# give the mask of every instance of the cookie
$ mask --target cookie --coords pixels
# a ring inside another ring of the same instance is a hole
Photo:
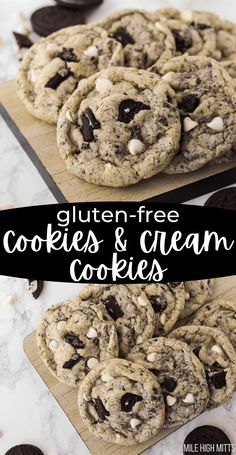
[[[56,0],[56,3],[65,7],[70,8],[76,9],[77,8],[81,10],[89,8],[96,7],[103,3],[103,0]]]
[[[152,13],[153,20],[162,22],[169,28],[174,38],[175,44],[175,56],[180,56],[186,53],[195,56],[197,55],[208,56],[215,58],[219,55],[216,50],[216,36],[214,28],[209,23],[205,23],[202,17],[202,20],[195,18],[195,12],[191,12],[191,16],[193,16],[192,21],[185,20],[186,11],[185,13],[173,8],[163,8]]]
[[[90,77],[83,85],[77,89],[63,107],[59,117],[57,132],[57,137],[59,150],[69,172],[91,183],[115,187],[127,186],[157,174],[166,167],[178,149],[180,133],[180,121],[174,93],[167,83],[160,80],[158,76],[149,72],[132,68],[110,68]]]
[[[232,187],[230,188],[225,188],[216,192],[209,197],[206,201],[204,205],[207,207],[221,208],[223,209],[236,210],[236,187]]]
[[[11,448],[4,454],[6,455],[44,455],[42,451],[37,447],[33,445],[27,444],[20,444],[22,445],[18,445]]]
[[[140,69],[148,69],[154,64],[158,66],[167,61],[174,56],[175,46],[173,37],[168,27],[163,23],[159,22],[156,24],[152,20],[152,16],[143,10],[125,10],[114,13],[101,22],[100,23],[101,26],[108,31],[109,36],[121,43],[124,55],[124,66],[133,67]]]
[[[89,26],[79,26],[69,27],[53,34],[46,38],[39,41],[30,48],[20,65],[17,77],[17,93],[28,111],[33,115],[49,123],[56,123],[58,118],[59,111],[65,102],[77,87],[79,82],[83,79],[98,71],[111,65],[123,65],[122,48],[120,44],[108,37],[107,32],[96,26],[87,25]]]
[[[194,353],[202,363],[205,370],[208,385],[210,393],[210,399],[208,405],[209,409],[224,403],[230,399],[235,389],[236,381],[236,353],[231,343],[222,331],[215,328],[191,325],[180,327],[170,333],[169,337],[181,340],[187,343],[192,349]]]
[[[85,23],[85,18],[81,12],[82,11],[72,10],[62,6],[47,6],[36,10],[31,16],[31,22],[33,30],[39,35],[45,37],[63,28],[76,25]]]
[[[135,292],[126,285],[115,285],[89,285],[84,287],[77,297],[83,301],[87,301],[102,305],[106,311],[113,320],[116,326],[119,342],[120,354],[124,356],[137,344],[150,338],[153,336],[155,327],[155,316],[152,306],[140,288]]]
[[[164,335],[170,332],[173,328],[177,321],[181,316],[184,310],[185,300],[185,290],[183,282],[176,283],[172,283],[164,284],[153,284],[133,285],[129,285],[129,288],[135,293],[136,291],[140,292],[140,289],[142,289],[153,308],[155,315],[155,329],[154,336],[159,336]]]
[[[201,363],[186,343],[170,338],[159,337],[147,341],[134,348],[128,355],[129,360],[139,364],[153,372],[156,376],[161,386],[162,392],[165,398],[166,412],[164,427],[174,427],[183,424],[197,416],[206,409],[209,398],[209,392],[204,370]]]
[[[236,303],[222,299],[218,299],[212,301],[204,306],[195,314],[193,316],[191,320],[191,324],[218,328],[226,335],[232,344],[236,351]]]
[[[77,387],[89,371],[101,361],[108,360],[118,356],[118,341],[115,326],[112,320],[100,305],[95,305],[91,302],[80,302],[76,300],[72,301],[68,300],[53,306],[45,312],[37,330],[37,342],[40,354],[44,362],[52,374],[60,381],[70,386]]]
[[[188,281],[184,283],[185,289],[185,305],[184,310],[182,314],[182,318],[189,316],[196,311],[205,303],[209,301],[212,295],[213,291],[214,280],[209,279],[207,280],[202,280]]]
[[[177,101],[180,112],[182,124],[182,133],[179,151],[167,167],[164,172],[168,174],[185,173],[199,169],[214,159],[220,158],[235,148],[236,120],[236,93],[230,77],[221,65],[214,60],[203,56],[195,57],[186,55],[181,57],[176,57],[163,66],[162,70],[164,79],[168,81],[176,93]]]
[[[165,414],[164,402],[160,386],[155,376],[146,369],[141,366],[134,363],[119,359],[114,359],[99,365],[90,372],[83,381],[79,389],[78,400],[80,414],[86,425],[88,425],[91,432],[96,436],[112,443],[128,446],[143,442],[154,436],[162,428],[164,420]]]
[[[184,450],[183,455],[192,455],[193,451],[192,450],[193,447],[201,447],[201,452],[202,452],[202,448],[206,447],[206,451],[210,448],[212,454],[212,450],[219,455],[232,454],[231,447],[231,442],[227,435],[220,429],[213,426],[205,425],[196,428],[189,433],[184,442]],[[207,453],[204,449],[205,454]]]

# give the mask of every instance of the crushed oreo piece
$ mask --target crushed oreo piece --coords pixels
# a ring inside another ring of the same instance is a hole
[[[82,117],[82,121],[81,132],[85,141],[88,142],[92,142],[94,139],[94,135],[93,131],[96,129],[100,129],[101,125],[100,124],[97,120],[95,116],[90,108],[88,108],[83,112]]]
[[[212,370],[214,371],[208,370],[206,371],[206,375],[208,383],[212,385],[215,389],[221,389],[227,385],[226,380],[226,372],[222,369],[220,370]]]
[[[188,36],[184,36],[182,32],[180,30],[176,29],[173,29],[171,30],[175,40],[176,48],[177,52],[185,53],[192,45],[192,39],[190,35]]]
[[[122,47],[126,47],[129,44],[134,44],[135,42],[134,38],[133,38],[127,30],[127,29],[123,27],[119,27],[115,32],[109,34],[109,38],[110,37],[121,43]]]
[[[165,379],[162,385],[165,390],[170,393],[174,391],[177,385],[177,381],[173,378],[171,377],[169,378],[165,378]]]
[[[38,299],[42,292],[43,291],[44,283],[42,280],[38,280],[28,279],[26,280],[26,284],[25,286],[28,291],[31,292],[34,299]]]
[[[194,94],[189,94],[183,97],[179,106],[179,107],[185,111],[190,113],[194,112],[197,107],[198,107],[200,103],[200,99],[198,95]]]
[[[79,61],[78,58],[74,52],[73,48],[67,48],[63,47],[62,51],[58,53],[57,57],[66,62],[77,62]]]
[[[47,82],[45,86],[46,88],[50,88],[54,90],[56,90],[60,85],[63,82],[73,75],[73,73],[68,69],[66,68],[57,73]]]
[[[27,35],[21,34],[17,32],[13,32],[14,37],[16,41],[17,45],[20,48],[18,49],[26,48],[30,48],[33,44],[33,43]]]
[[[133,407],[136,403],[141,401],[143,400],[142,396],[131,393],[125,393],[121,398],[121,411],[124,412],[131,412],[133,408]]]
[[[114,296],[110,296],[108,299],[103,302],[104,305],[107,311],[114,321],[115,321],[123,316],[124,314],[117,302]]]
[[[141,102],[133,100],[134,99],[126,99],[121,102],[119,106],[118,119],[118,121],[122,122],[127,124],[131,122],[138,113],[143,110],[150,110],[150,106]]]
[[[160,295],[162,296],[149,296],[149,300],[152,306],[155,313],[157,313],[161,312],[165,310],[167,306],[164,295]]]
[[[106,420],[106,419],[110,414],[106,409],[101,399],[99,397],[94,400],[94,405],[99,418],[102,422]]]
[[[85,344],[79,339],[79,337],[72,332],[70,332],[64,335],[64,340],[69,344],[76,349],[83,349],[85,348]]]
[[[83,357],[81,356],[77,353],[72,356],[70,360],[66,361],[63,366],[63,369],[68,369],[70,370],[77,364],[81,361]]]
[[[197,347],[193,349],[193,353],[198,357],[199,357],[199,353],[201,349],[201,346],[197,346]]]

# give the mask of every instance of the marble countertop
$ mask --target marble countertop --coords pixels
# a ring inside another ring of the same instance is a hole
[[[23,351],[23,338],[35,328],[44,309],[57,301],[75,296],[80,285],[59,283],[45,283],[45,288],[39,299],[35,300],[25,289],[23,280],[5,277],[0,277],[0,401],[1,405],[0,420],[0,453],[4,454],[12,445],[23,443],[35,444],[43,450],[46,455],[82,455],[90,453],[62,411],[28,361]],[[11,204],[17,207],[42,204],[57,203],[34,167],[3,121],[0,118],[0,204]],[[15,53],[11,34],[12,30],[22,32],[25,25],[21,20],[22,14],[27,18],[36,7],[52,3],[35,0],[0,0],[0,61],[5,63],[0,65],[0,80],[14,78],[18,63]],[[233,442],[236,443],[235,423],[236,411],[236,397],[226,405],[204,414],[146,452],[152,455],[182,455],[182,447],[185,436],[196,426],[204,424],[218,425],[226,431]],[[114,10],[127,7],[144,7],[151,10],[160,6],[177,6],[183,8],[207,9],[232,19],[236,20],[236,9],[233,0],[178,0],[167,1],[147,0],[138,1],[132,0],[106,0],[102,6],[91,15],[91,19],[97,19]],[[207,195],[188,202],[202,206]],[[11,304],[7,303],[7,296],[12,296],[15,301]]]

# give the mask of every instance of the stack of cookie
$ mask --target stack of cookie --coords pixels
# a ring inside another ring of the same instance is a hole
[[[57,138],[59,151],[69,172],[91,183],[116,187],[127,186],[162,172],[169,174],[184,173],[196,170],[209,163],[214,165],[235,160],[236,114],[236,25],[213,14],[193,11],[180,12],[174,9],[160,9],[151,13],[140,10],[130,10],[118,12],[96,23],[65,28],[34,44],[27,52],[20,66],[17,79],[17,91],[26,108],[35,116],[49,123],[57,123]]]
[[[87,285],[74,301],[65,301],[50,308],[45,313],[37,331],[37,337],[40,354],[47,367],[58,380],[72,387],[78,387],[79,405],[80,414],[93,434],[107,441],[123,445],[131,445],[143,442],[157,434],[161,428],[172,428],[185,423],[207,409],[215,407],[230,399],[236,387],[236,303],[219,300],[206,303],[212,297],[213,280],[202,280],[180,283],[133,285]]]

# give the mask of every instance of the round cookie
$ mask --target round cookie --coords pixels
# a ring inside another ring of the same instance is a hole
[[[182,314],[182,318],[189,316],[196,311],[205,303],[211,298],[213,291],[214,280],[209,279],[207,280],[202,280],[188,281],[184,283],[185,289],[185,305],[184,310]]]
[[[41,36],[45,37],[63,28],[76,25],[85,23],[85,17],[81,11],[72,11],[72,10],[62,6],[53,5],[40,8],[33,12],[31,17],[31,21],[32,27],[35,32]]]
[[[174,93],[170,87],[156,75],[147,71],[118,67],[105,70],[87,79],[82,88],[77,89],[66,103],[61,111],[59,118],[57,132],[58,147],[62,157],[65,161],[68,171],[89,182],[97,184],[118,187],[130,185],[157,174],[164,169],[171,160],[178,148],[180,135],[180,121]]]
[[[147,341],[134,348],[128,355],[129,360],[139,364],[153,372],[156,376],[161,386],[166,405],[165,427],[174,427],[178,425],[182,425],[198,415],[206,409],[209,398],[209,392],[206,380],[204,369],[201,363],[186,343],[170,338],[159,337]]]
[[[146,369],[141,366],[134,363],[119,359],[114,359],[108,362],[105,362],[99,365],[90,372],[83,381],[79,389],[78,402],[81,417],[94,435],[109,442],[122,445],[129,446],[143,442],[154,436],[163,427],[165,412],[164,402],[160,386],[155,376]]]
[[[217,452],[213,449],[215,454],[218,453],[218,455],[227,455],[225,454],[232,455],[232,447],[231,442],[229,438],[223,430],[214,426],[207,425],[203,425],[196,428],[190,432],[187,436],[184,441],[184,448],[183,455],[192,455],[192,448],[198,447],[205,448],[208,450],[215,447]],[[204,449],[205,454],[207,453]]]
[[[106,31],[97,26],[85,25],[65,28],[39,41],[32,46],[25,55],[20,65],[17,77],[17,93],[28,111],[33,115],[49,123],[56,123],[57,121],[59,112],[64,103],[78,86],[78,82],[104,68],[123,64],[122,48],[121,44],[109,37]]]
[[[224,403],[230,399],[235,389],[236,381],[236,353],[231,343],[222,331],[215,328],[201,326],[190,325],[180,327],[173,331],[169,336],[170,337],[186,342],[192,349],[202,363],[205,370],[208,385],[210,393],[210,398],[208,407],[212,408]]]
[[[142,342],[152,337],[154,333],[155,325],[155,316],[152,306],[140,288],[135,292],[125,285],[89,285],[84,287],[77,297],[83,301],[88,301],[97,304],[103,305],[108,313],[115,323],[118,335],[120,351],[121,355],[126,356],[129,351],[137,344]]]
[[[37,330],[37,342],[40,354],[44,362],[52,374],[60,381],[70,386],[77,387],[89,371],[101,361],[105,361],[118,356],[118,340],[115,326],[112,320],[106,313],[100,305],[95,305],[91,302],[80,302],[76,300],[71,301],[67,300],[51,307],[45,312]]]
[[[174,283],[159,284],[129,285],[133,292],[137,292],[141,289],[143,290],[152,306],[155,314],[155,329],[154,336],[160,336],[169,333],[173,328],[179,318],[181,317],[184,310],[185,300],[185,288],[183,282]]]
[[[184,173],[196,170],[202,167],[214,159],[222,157],[235,148],[236,142],[236,93],[230,77],[221,65],[214,60],[203,56],[191,57],[186,55],[181,57],[176,57],[164,65],[162,69],[164,79],[168,81],[176,93],[177,101],[180,112],[182,124],[182,133],[179,151],[167,167],[164,172],[168,174]]]
[[[235,186],[230,188],[225,188],[216,192],[209,197],[206,201],[204,205],[207,207],[221,208],[226,209],[232,210],[236,210],[236,190]]]
[[[44,455],[42,451],[37,447],[33,445],[29,444],[21,444],[10,448],[5,454],[6,455]]]
[[[229,340],[232,344],[236,351],[236,304],[232,301],[227,301],[223,299],[218,299],[212,301],[204,306],[195,314],[191,320],[191,324],[219,328],[227,336]]]
[[[129,9],[113,13],[100,23],[100,26],[107,30],[110,36],[122,45],[124,57],[124,66],[133,67],[140,69],[148,69],[155,63],[157,67],[174,56],[175,48],[174,39],[168,27],[160,21],[156,23],[152,19],[152,15],[142,10],[135,10]]]

